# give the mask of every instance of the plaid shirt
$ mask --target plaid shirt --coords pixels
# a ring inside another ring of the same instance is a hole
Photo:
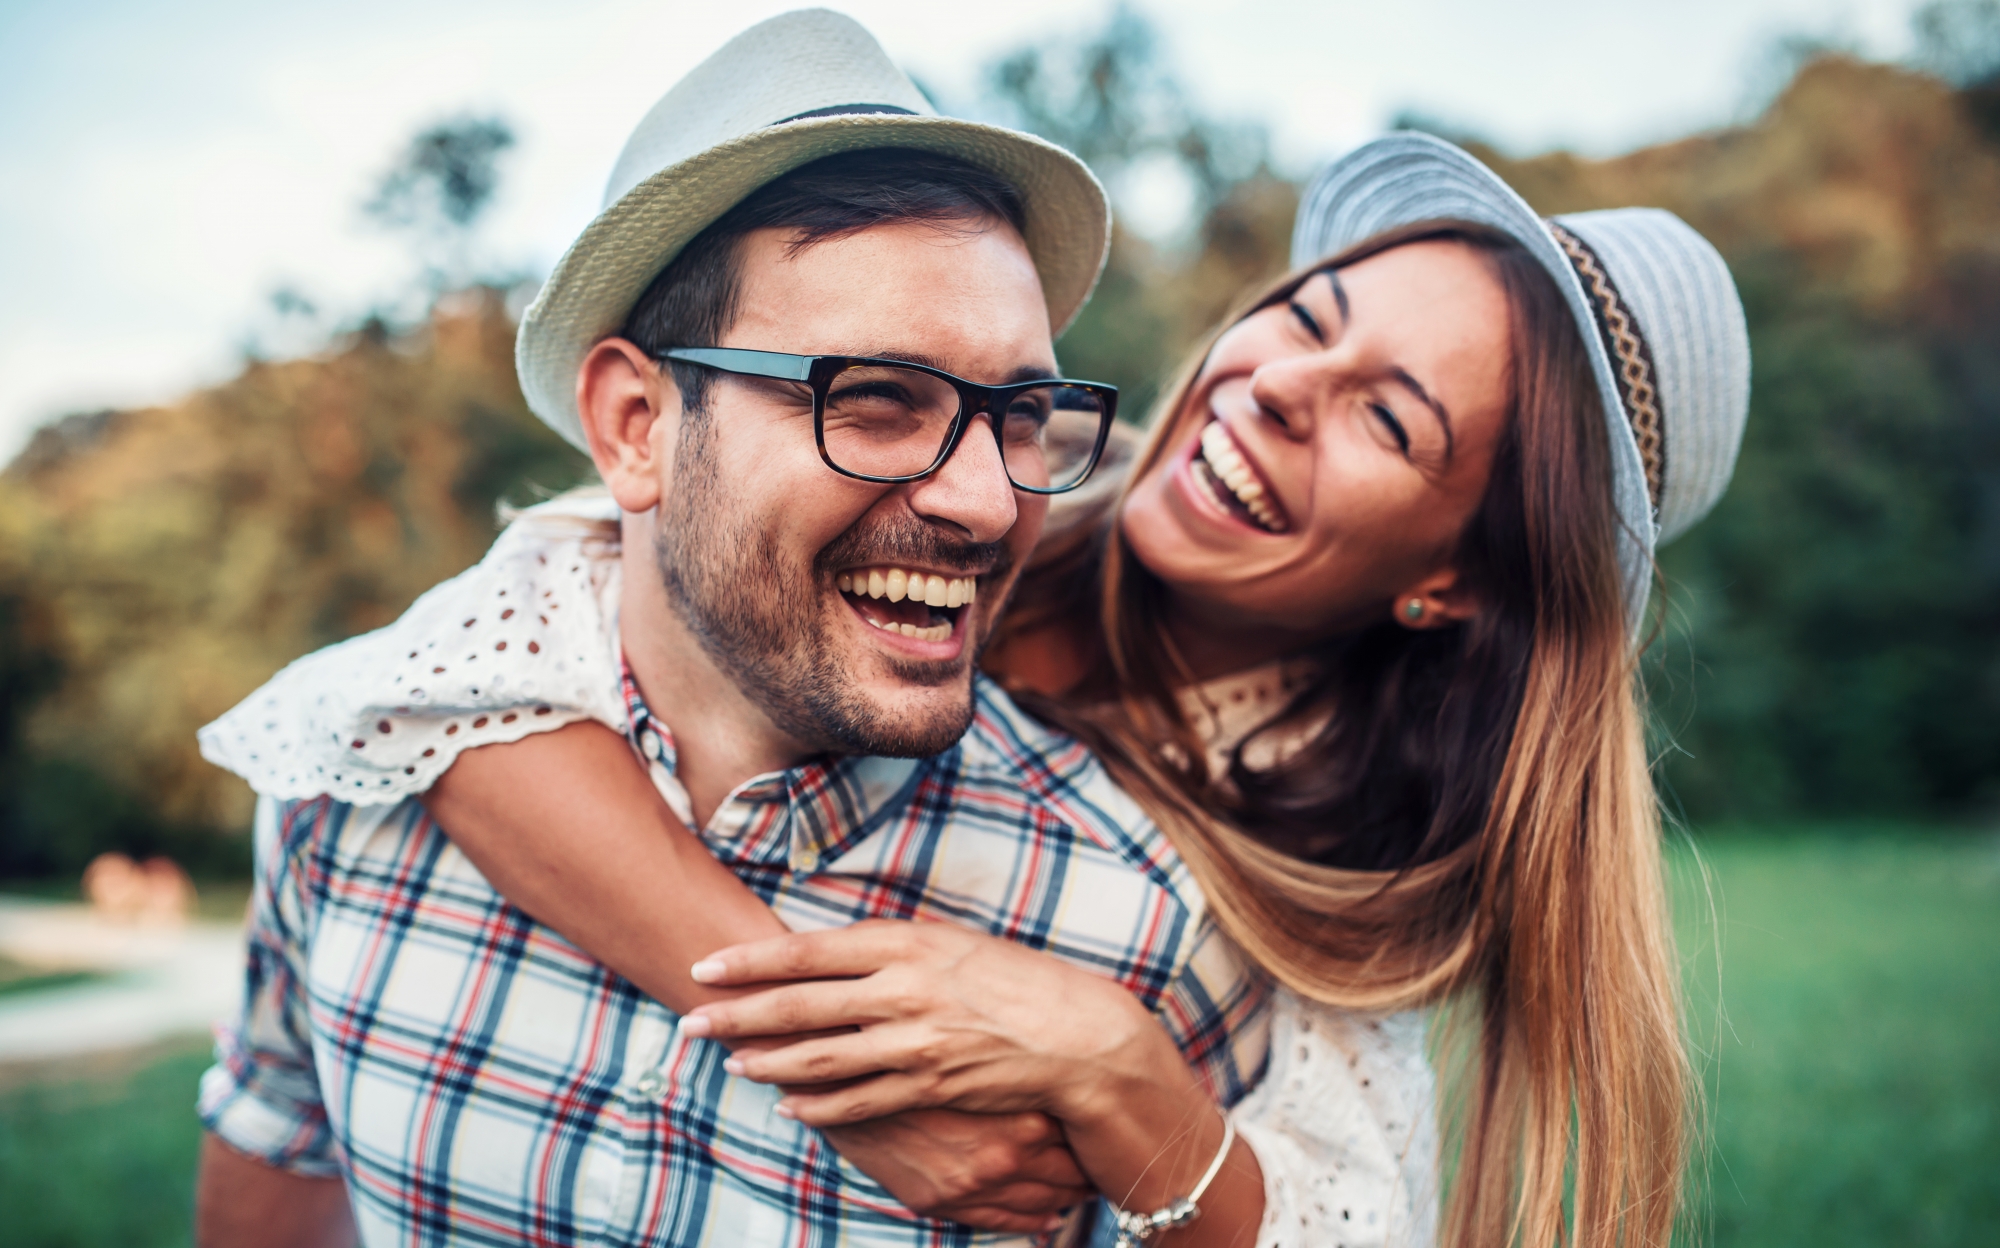
[[[725,1074],[721,1045],[684,1035],[674,1014],[499,897],[415,803],[364,809],[325,799],[259,805],[256,880],[244,1011],[220,1036],[217,1064],[204,1076],[200,1106],[204,1123],[235,1149],[296,1173],[345,1176],[365,1244],[915,1245],[1020,1242],[913,1215],[812,1131],[773,1113],[779,1091]],[[1233,1104],[1262,1073],[1267,1035],[1264,986],[1206,916],[1198,889],[1161,834],[1080,745],[1037,724],[981,679],[975,725],[954,749],[925,760],[848,758],[755,777],[733,791],[700,835],[795,930],[826,928],[872,917],[949,921],[1017,941],[1113,979],[1151,1007],[1220,1101]],[[626,678],[630,731],[669,800],[684,808],[672,737]]]

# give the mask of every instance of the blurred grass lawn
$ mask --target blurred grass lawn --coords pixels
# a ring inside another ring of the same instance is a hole
[[[9,1248],[144,1248],[191,1243],[193,1171],[201,1132],[192,1110],[196,1082],[210,1061],[206,1043],[189,1041],[123,1057],[71,1061],[41,1072],[45,1077],[23,1083],[21,1069],[0,1073],[0,1245]]]
[[[1880,832],[1848,835],[1801,829],[1799,834],[1732,832],[1702,838],[1720,920],[1726,1017],[1717,1015],[1713,928],[1691,854],[1676,854],[1676,887],[1696,1030],[1708,1052],[1715,1154],[1706,1176],[1711,1208],[1699,1241],[1723,1248],[1990,1245],[2000,1224],[2000,845],[1989,839]],[[117,1064],[74,1068],[53,1079],[0,1085],[0,1244],[37,1248],[186,1244],[198,1129],[189,1110],[205,1053],[187,1047]]]
[[[1709,1241],[1721,1248],[1989,1245],[2000,1243],[2000,844],[1990,837],[1940,836],[1890,829],[1846,834],[1800,829],[1796,835],[1715,833],[1698,842],[1714,881],[1716,925],[1710,925],[1690,855],[1676,855],[1677,908],[1694,1028],[1705,1047],[1714,1151],[1708,1166]],[[1722,1009],[1717,1011],[1714,939],[1721,939]]]

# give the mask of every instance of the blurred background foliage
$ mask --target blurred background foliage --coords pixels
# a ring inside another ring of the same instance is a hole
[[[1920,64],[1892,66],[1810,49],[1763,114],[1742,125],[1599,161],[1561,152],[1521,158],[1453,132],[1545,212],[1652,203],[1678,212],[1722,249],[1743,288],[1756,355],[1752,418],[1733,487],[1713,516],[1662,555],[1668,607],[1649,661],[1665,783],[1690,821],[1867,813],[1961,820],[1989,815],[2000,796],[2000,275],[2000,6],[1992,0],[1944,0],[1919,16]],[[247,792],[197,756],[193,732],[296,655],[388,621],[419,592],[475,560],[495,533],[495,505],[573,484],[588,466],[525,411],[511,369],[519,276],[481,270],[475,232],[513,134],[499,118],[466,118],[419,133],[365,203],[380,223],[411,238],[416,298],[391,292],[376,313],[301,359],[249,359],[235,380],[159,408],[74,415],[44,428],[0,478],[0,876],[70,874],[101,849],[170,853],[199,870],[226,873],[246,865]],[[1122,201],[1164,178],[1184,189],[1188,229],[1143,235],[1120,225],[1097,298],[1059,346],[1066,370],[1119,383],[1137,417],[1186,349],[1253,283],[1284,268],[1299,185],[1274,168],[1259,125],[1205,115],[1162,59],[1145,20],[1122,10],[1093,39],[1022,49],[995,62],[971,108],[1042,133],[1084,154]],[[277,310],[310,304],[284,291]]]

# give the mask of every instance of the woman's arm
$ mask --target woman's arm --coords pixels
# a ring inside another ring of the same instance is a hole
[[[1161,1026],[1128,992],[1105,980],[1009,942],[943,925],[876,920],[838,931],[792,935],[714,954],[692,970],[700,982],[729,987],[802,979],[745,998],[703,1006],[687,1019],[690,1029],[722,1039],[774,1030],[861,1029],[731,1058],[730,1069],[756,1081],[789,1085],[859,1079],[848,1086],[790,1093],[780,1108],[812,1126],[828,1126],[926,1105],[992,1112],[1041,1111],[1058,1119],[1083,1170],[1098,1189],[1126,1211],[1149,1213],[1188,1195],[1225,1140],[1224,1118]],[[1265,1186],[1255,1153],[1239,1139],[1201,1200],[1201,1219],[1162,1241],[1190,1248],[1247,1243],[1262,1221]]]
[[[783,923],[678,820],[620,735],[597,723],[578,723],[517,742],[466,750],[423,798],[443,830],[502,895],[679,1014],[745,991],[696,982],[688,968],[711,949],[785,933]],[[1027,1232],[1047,1229],[1056,1212],[1089,1198],[1089,1190],[1055,1123],[1039,1113],[974,1114],[923,1108],[828,1130],[833,1147],[915,1211],[988,1229]]]
[[[465,752],[422,799],[450,838],[503,896],[679,1014],[735,994],[691,979],[687,967],[716,947],[785,934],[778,917],[701,844],[670,810],[624,739],[603,725],[585,721],[509,744],[485,746]]]

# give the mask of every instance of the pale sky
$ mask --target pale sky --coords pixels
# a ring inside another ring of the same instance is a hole
[[[66,412],[162,401],[235,372],[246,340],[283,345],[267,297],[279,285],[296,287],[337,319],[361,312],[411,271],[406,245],[371,228],[358,209],[376,178],[419,126],[469,112],[504,114],[520,136],[484,234],[491,256],[542,273],[597,210],[605,178],[630,127],[678,76],[744,26],[799,4],[765,0],[729,4],[617,0],[351,0],[339,5],[285,5],[263,0],[0,0],[0,461],[12,456],[37,424]],[[1408,107],[1469,127],[1523,153],[1562,145],[1601,155],[1742,118],[1766,51],[1780,34],[1837,35],[1880,57],[1903,54],[1914,0],[1404,0],[1152,0],[1139,6],[1160,27],[1169,57],[1211,113],[1267,122],[1286,172],[1301,176]],[[1110,8],[1097,0],[1017,0],[986,6],[854,0],[840,4],[949,104],[973,96],[981,66],[1021,43],[1096,31]],[[1131,215],[1157,227],[1164,207],[1134,202]]]

